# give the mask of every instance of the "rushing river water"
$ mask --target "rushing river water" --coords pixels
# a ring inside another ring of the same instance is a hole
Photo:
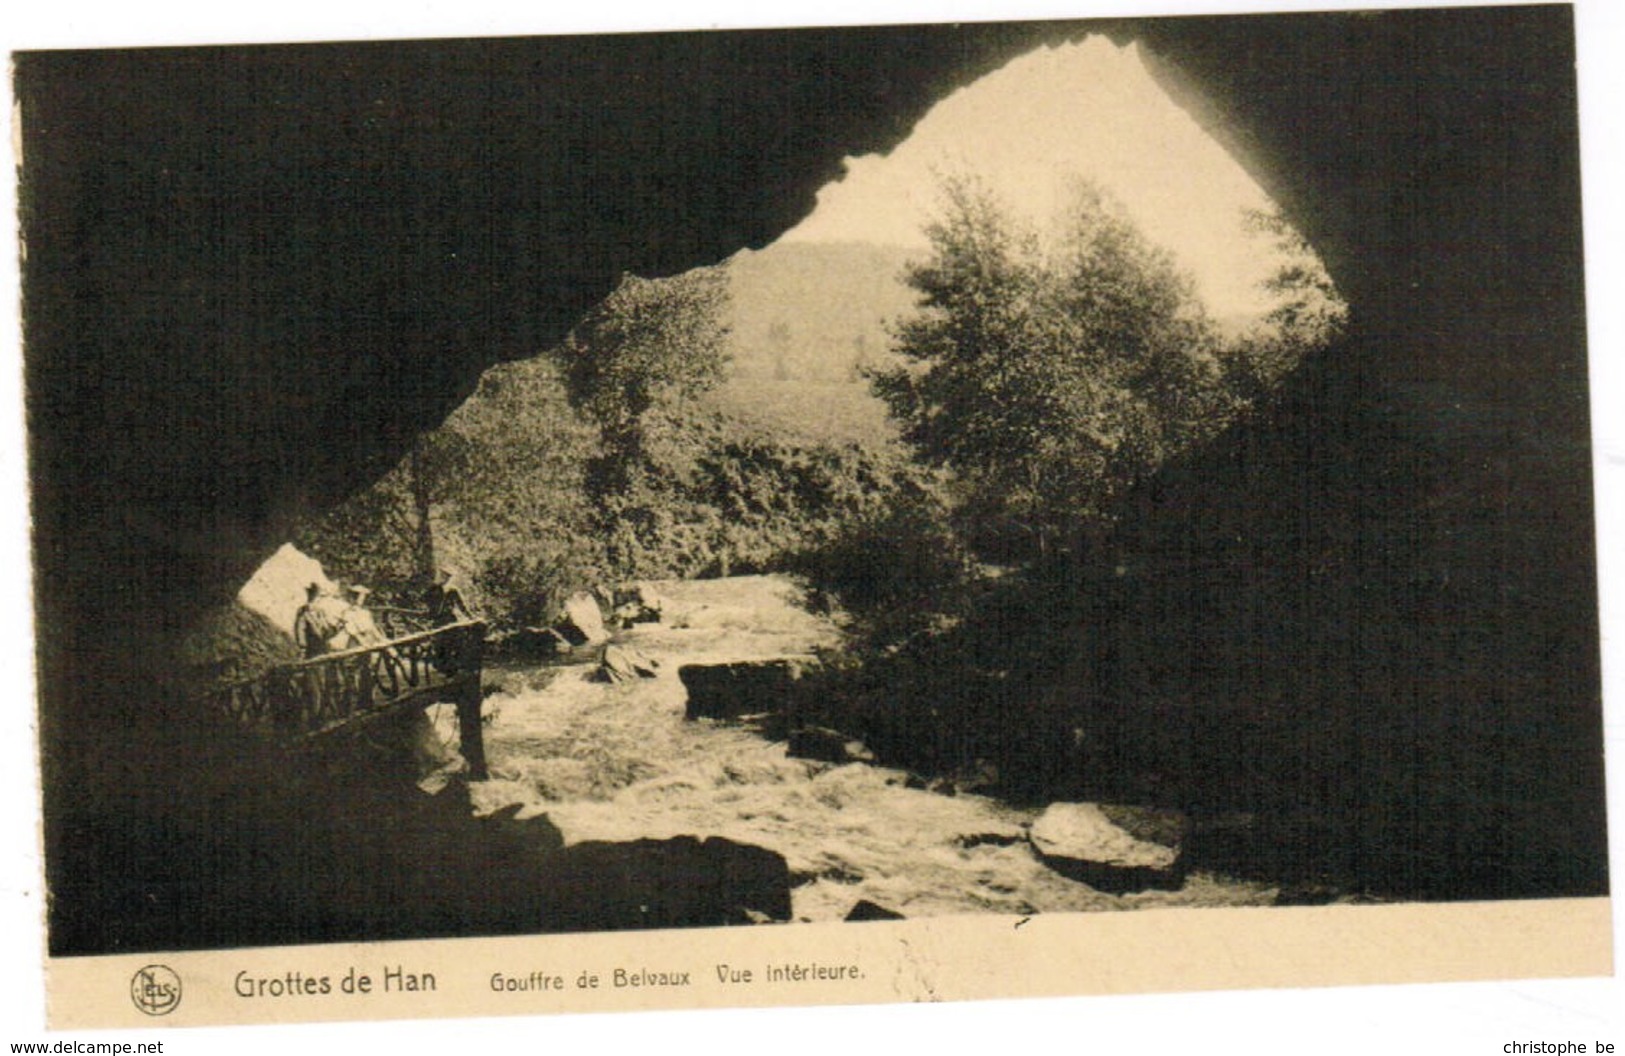
[[[835,765],[788,757],[785,746],[742,724],[684,719],[685,691],[676,674],[679,666],[798,655],[840,643],[836,626],[803,610],[794,584],[778,576],[657,584],[668,603],[663,623],[637,626],[622,639],[659,663],[658,677],[629,685],[591,682],[592,663],[493,669],[486,744],[493,780],[474,785],[475,807],[486,813],[521,804],[521,817],[544,812],[569,842],[716,835],[783,854],[793,875],[793,913],[797,920],[839,920],[863,899],[910,917],[969,912],[1031,913],[1168,906],[1269,905],[1277,892],[1270,886],[1193,872],[1179,891],[1108,895],[1049,870],[1033,853],[1025,834],[1036,813],[975,794],[948,795],[908,786],[904,771],[858,763]]]

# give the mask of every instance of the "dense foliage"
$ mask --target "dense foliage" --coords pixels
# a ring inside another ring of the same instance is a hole
[[[1122,720],[1160,705],[1142,696],[1101,628],[1125,620],[1133,587],[1091,544],[1111,528],[1125,494],[1171,460],[1260,408],[1304,356],[1330,346],[1341,332],[1347,310],[1312,249],[1277,213],[1248,213],[1242,222],[1268,246],[1276,265],[1264,287],[1275,303],[1244,330],[1226,340],[1168,254],[1150,244],[1111,201],[1087,183],[1079,183],[1064,224],[1044,233],[1024,225],[972,179],[947,181],[942,217],[928,229],[930,255],[904,272],[918,296],[917,309],[895,328],[894,348],[905,362],[869,373],[919,460],[953,479],[953,522],[981,556],[1017,565],[996,575],[958,575],[942,560],[955,552],[942,515],[905,516],[896,508],[885,522],[857,527],[807,565],[815,581],[840,594],[860,619],[842,655],[805,692],[802,713],[859,737],[891,762],[1007,794],[1163,797],[1175,794],[1167,764],[1181,753],[1180,727]]]
[[[871,384],[900,426],[906,445],[876,429],[799,433],[771,403],[722,388],[734,351],[753,362],[774,362],[790,325],[758,305],[751,319],[759,349],[730,334],[729,271],[713,268],[658,281],[629,276],[557,349],[487,371],[474,395],[379,482],[298,535],[296,541],[339,577],[372,585],[381,604],[413,604],[437,569],[458,572],[475,604],[502,626],[545,624],[570,592],[638,579],[792,570],[855,614],[879,643],[941,628],[977,557],[1018,563],[1047,556],[1087,560],[1087,544],[1110,526],[1119,497],[1171,456],[1219,430],[1276,383],[1306,351],[1335,337],[1345,309],[1311,251],[1277,215],[1249,216],[1253,230],[1272,241],[1283,263],[1270,283],[1278,305],[1236,342],[1223,343],[1185,276],[1096,187],[1079,182],[1062,226],[1045,234],[1023,225],[972,179],[947,182],[943,215],[929,230],[931,254],[902,275],[918,307],[894,327],[894,350],[869,359]]]
[[[473,396],[382,479],[297,535],[296,544],[324,562],[331,575],[373,586],[381,606],[416,604],[428,562],[458,574],[474,604],[501,627],[545,624],[567,594],[584,588],[606,592],[625,580],[769,571],[797,567],[859,526],[883,523],[898,497],[925,493],[927,477],[895,442],[866,445],[792,435],[722,412],[707,391],[725,362],[716,343],[718,291],[714,276],[629,281],[558,350],[487,371]],[[679,323],[668,331],[659,322],[675,313]]]
[[[372,585],[381,604],[416,605],[421,597],[424,539],[432,539],[433,559],[442,569],[457,573],[476,604],[501,623],[531,623],[547,619],[563,594],[598,577],[598,558],[591,546],[591,516],[583,497],[584,464],[598,451],[596,431],[570,407],[558,368],[545,357],[488,369],[472,397],[439,428],[421,439],[416,450],[379,481],[299,532],[294,542],[324,564],[331,575]]]
[[[594,499],[607,500],[633,489],[652,467],[654,412],[671,410],[716,386],[723,379],[727,365],[724,313],[728,291],[725,269],[700,269],[666,280],[648,280],[630,275],[579,323],[557,352],[571,401],[599,429],[602,449],[588,475]],[[622,512],[612,507],[603,512],[614,519]]]
[[[969,178],[946,181],[944,215],[928,228],[931,256],[908,270],[906,279],[919,293],[919,311],[896,328],[895,347],[908,361],[900,367],[874,371],[874,387],[903,425],[904,436],[926,463],[954,471],[964,520],[978,540],[1041,555],[1057,543],[1073,547],[1107,527],[1118,498],[1175,452],[1222,428],[1232,408],[1220,367],[1220,338],[1187,277],[1176,269],[1168,253],[1152,245],[1099,189],[1079,181],[1064,226],[1047,237],[1017,219],[986,189]]]

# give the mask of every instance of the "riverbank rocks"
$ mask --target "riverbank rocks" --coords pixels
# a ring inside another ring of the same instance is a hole
[[[844,919],[849,922],[853,922],[906,919],[904,914],[892,910],[866,899],[860,899],[846,915]]]
[[[730,719],[748,715],[782,711],[788,706],[794,684],[819,666],[815,657],[791,657],[768,660],[713,664],[692,664],[679,667],[678,675],[688,693],[686,715],[688,719]]]
[[[561,611],[553,626],[558,635],[572,648],[608,641],[609,635],[598,602],[590,592],[580,591],[569,596],[564,603]]]
[[[790,757],[832,763],[838,765],[850,763],[873,763],[876,757],[861,741],[850,737],[839,731],[823,727],[805,727],[789,732],[787,752]]]
[[[291,636],[262,615],[235,601],[208,609],[200,615],[192,629],[177,643],[173,656],[173,664],[180,685],[189,693],[199,693],[231,681],[257,677],[276,665],[298,661],[302,657]]]
[[[776,851],[719,837],[701,839],[686,835],[663,840],[647,838],[624,842],[589,841],[566,847],[543,873],[550,930],[572,931],[715,926],[791,919],[790,875],[786,859]]]
[[[632,647],[624,644],[612,644],[605,649],[599,665],[593,676],[595,681],[619,684],[636,682],[641,679],[657,678],[659,663]]]
[[[642,623],[657,623],[661,621],[666,608],[666,601],[651,584],[641,582],[618,588],[613,593],[612,622],[623,628]]]
[[[1039,858],[1054,871],[1107,893],[1120,894],[1149,889],[1174,890],[1184,885],[1185,868],[1181,858],[1182,844],[1189,829],[1186,819],[1178,812],[1131,806],[1099,805],[1091,803],[1053,803],[1033,823],[1027,837]]]
[[[290,543],[285,543],[269,558],[265,560],[238,592],[236,600],[244,608],[262,617],[278,630],[292,639],[296,615],[307,600],[307,588],[313,583],[336,592],[337,586],[325,573],[320,562],[308,556]]]

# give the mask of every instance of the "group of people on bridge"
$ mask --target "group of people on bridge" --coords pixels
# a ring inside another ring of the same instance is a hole
[[[385,643],[388,639],[367,607],[366,600],[370,591],[365,587],[353,585],[342,589],[330,583],[312,582],[307,588],[307,599],[296,615],[293,627],[295,641],[305,659],[354,648]]]
[[[342,588],[328,582],[311,582],[307,588],[307,601],[296,613],[293,629],[294,639],[304,658],[309,659],[350,649],[383,644],[390,640],[367,605],[369,588],[353,584]],[[428,592],[427,610],[393,610],[414,614],[434,627],[471,619],[472,615],[450,573],[440,572]]]

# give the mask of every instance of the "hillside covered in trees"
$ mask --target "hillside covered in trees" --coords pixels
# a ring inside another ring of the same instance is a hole
[[[1277,218],[1259,215],[1248,222],[1285,255],[1273,287],[1278,307],[1243,330],[1212,320],[1169,255],[1148,242],[1107,195],[1080,181],[1067,228],[1043,233],[1012,218],[987,189],[966,178],[945,183],[943,218],[929,230],[929,252],[853,244],[779,244],[719,266],[660,281],[630,277],[557,348],[488,370],[467,402],[378,483],[300,532],[295,542],[347,579],[368,582],[385,598],[405,601],[441,568],[455,570],[499,627],[543,623],[567,594],[642,578],[683,578],[781,570],[816,572],[832,592],[880,597],[873,584],[933,553],[934,575],[953,577],[980,561],[1022,565],[1058,553],[1076,561],[1108,536],[1118,502],[1167,459],[1207,441],[1262,401],[1301,355],[1336,335],[1342,306],[1312,254]],[[895,586],[929,608],[934,581]],[[883,540],[898,553],[863,549]]]
[[[298,535],[296,543],[347,579],[372,583],[386,601],[407,603],[439,567],[457,572],[487,615],[506,628],[544,623],[567,594],[641,578],[686,578],[781,569],[901,505],[931,503],[931,477],[908,460],[853,360],[828,367],[820,344],[746,346],[729,324],[731,266],[658,281],[631,278],[558,349],[486,371],[472,397],[383,479]],[[797,356],[786,377],[752,373],[780,352]],[[838,351],[849,356],[854,343],[837,340]],[[828,262],[815,260],[811,271],[829,273]]]

